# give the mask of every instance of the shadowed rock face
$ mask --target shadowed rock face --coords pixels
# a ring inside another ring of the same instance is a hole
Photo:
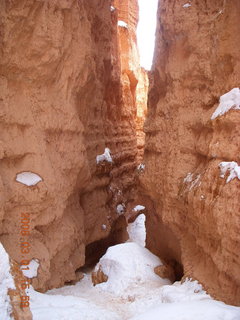
[[[43,291],[76,279],[75,271],[85,264],[85,247],[109,236],[113,225],[119,217],[116,208],[118,204],[128,205],[135,198],[136,182],[135,176],[137,149],[136,124],[136,88],[140,69],[138,61],[131,64],[128,60],[137,58],[133,54],[121,47],[121,33],[125,32],[125,41],[136,51],[136,42],[135,31],[138,15],[137,0],[131,19],[133,23],[127,33],[117,26],[118,16],[122,9],[110,11],[111,1],[101,0],[84,1],[50,0],[45,1],[3,0],[0,4],[0,124],[1,128],[0,147],[0,240],[12,258],[19,263],[22,258],[19,246],[19,236],[21,213],[30,213],[30,236],[28,240],[31,244],[30,253],[24,258],[31,259],[35,258],[40,261],[38,277],[33,279],[34,287]],[[30,187],[15,181],[16,174],[27,171],[38,175],[43,179],[38,184]],[[105,148],[109,148],[113,161],[96,163],[96,156],[104,153]],[[120,52],[124,54],[124,63],[120,58]],[[120,239],[122,230],[118,230]]]
[[[183,265],[185,275],[198,279],[215,298],[234,304],[240,305],[240,281],[239,276],[240,258],[239,254],[240,242],[240,181],[236,178],[227,184],[225,179],[220,178],[220,171],[218,166],[221,161],[233,161],[240,162],[240,138],[238,133],[240,124],[240,110],[233,110],[214,120],[209,120],[218,105],[219,97],[239,85],[240,69],[240,48],[236,44],[240,42],[239,23],[240,2],[234,0],[226,1],[219,0],[191,1],[191,6],[187,8],[182,7],[187,1],[173,1],[161,0],[159,4],[156,48],[153,68],[150,77],[149,106],[148,115],[145,125],[146,141],[144,160],[146,164],[145,173],[141,175],[142,187],[148,200],[152,207],[148,206],[150,212],[147,218],[148,247],[167,261],[174,261]]]

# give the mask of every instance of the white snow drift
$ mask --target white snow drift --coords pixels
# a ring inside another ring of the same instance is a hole
[[[213,114],[211,118],[211,120],[213,120],[218,117],[221,116],[227,112],[231,109],[240,110],[240,90],[239,88],[235,88],[220,97],[220,103],[219,105]]]
[[[96,163],[99,164],[101,162],[105,161],[111,163],[113,162],[111,155],[111,152],[109,148],[105,148],[105,150],[103,154],[99,155],[97,155],[96,159]]]
[[[108,276],[108,281],[97,285],[97,287],[114,294],[124,296],[127,289],[131,286],[138,286],[150,281],[158,282],[159,285],[168,284],[171,282],[166,279],[162,279],[154,273],[154,268],[162,264],[159,258],[151,253],[148,249],[144,248],[136,243],[129,242],[110,247],[109,247],[106,253],[95,267],[96,272],[100,267],[104,274]]]
[[[240,181],[240,167],[237,162],[231,161],[233,162],[221,162],[219,165],[219,166],[221,172],[220,177],[223,178],[224,178],[228,170],[229,174],[229,175],[226,181],[226,183],[227,183],[236,178],[238,178]]]
[[[1,243],[0,244],[0,308],[1,320],[7,320],[12,319],[10,316],[12,308],[11,309],[10,299],[8,295],[8,289],[15,289],[15,286],[13,278],[11,274],[10,273],[10,264],[8,255]]]
[[[38,175],[34,173],[30,172],[22,172],[16,175],[16,181],[28,186],[33,186],[42,181],[42,178]]]

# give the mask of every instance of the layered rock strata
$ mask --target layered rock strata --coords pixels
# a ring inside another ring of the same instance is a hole
[[[85,249],[90,247],[91,259],[96,254],[98,242],[104,239],[109,239],[102,245],[106,246],[123,241],[125,225],[120,216],[124,215],[127,205],[134,199],[136,190],[136,159],[137,155],[136,118],[136,88],[138,81],[138,62],[133,62],[137,54],[135,33],[138,17],[137,1],[128,1],[124,3],[134,5],[134,11],[128,11],[128,29],[118,26],[118,17],[123,11],[121,4],[112,7],[111,0],[76,1],[58,0],[48,1],[2,0],[0,4],[0,25],[1,31],[0,50],[0,123],[1,127],[0,148],[0,239],[11,257],[19,263],[22,259],[20,244],[21,213],[30,214],[30,233],[26,240],[31,244],[30,249],[24,258],[29,260],[38,259],[40,263],[37,277],[33,278],[34,287],[42,291],[75,280],[81,266],[85,265]],[[22,173],[23,180],[16,181],[18,173]],[[40,179],[32,181],[33,174]],[[112,225],[117,232],[113,235]],[[128,48],[123,49],[125,41]]]
[[[153,67],[150,77],[150,83],[148,117],[145,124],[146,142],[144,158],[146,172],[141,175],[142,186],[149,204],[147,222],[148,247],[177,269],[182,265],[186,276],[192,277],[200,281],[212,296],[231,304],[240,305],[240,280],[239,276],[240,258],[239,252],[240,244],[240,181],[236,178],[227,183],[226,178],[221,178],[219,165],[222,161],[229,162],[234,161],[239,164],[239,152],[240,140],[238,132],[240,124],[240,110],[231,110],[211,121],[211,117],[218,105],[220,96],[239,86],[240,68],[240,48],[236,44],[240,42],[239,23],[240,2],[236,1],[213,0],[199,1],[173,1],[161,0],[159,4],[156,48]]]

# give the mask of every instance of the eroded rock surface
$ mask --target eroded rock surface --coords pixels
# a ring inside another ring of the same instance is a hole
[[[136,190],[136,160],[137,152],[135,91],[138,80],[139,65],[130,66],[130,54],[128,48],[119,48],[124,41],[136,52],[135,32],[138,16],[137,0],[134,4],[135,8],[128,23],[132,27],[128,30],[121,30],[118,26],[118,16],[122,11],[121,7],[111,10],[111,0],[76,1],[54,0],[41,1],[3,0],[0,4],[1,51],[0,62],[0,123],[1,127],[0,148],[0,188],[1,192],[0,205],[0,238],[11,257],[19,263],[22,258],[19,245],[20,237],[21,213],[30,213],[30,235],[27,239],[31,245],[30,251],[24,259],[38,259],[40,263],[37,276],[33,280],[33,284],[36,289],[43,290],[59,286],[76,279],[76,270],[85,264],[85,247],[95,243],[111,235],[111,229],[120,216],[116,209],[119,204],[126,205],[134,199]],[[15,181],[18,173],[31,172],[42,178],[37,184],[31,186]],[[108,147],[113,162],[103,161],[96,163],[96,157],[104,153]],[[112,239],[111,245],[122,240],[121,229],[119,233],[119,239]],[[120,49],[125,60],[120,60]],[[121,35],[125,31],[125,38]]]
[[[230,161],[240,162],[239,148],[240,144],[239,134],[240,118],[240,110],[232,110],[214,120],[210,118],[217,107],[220,96],[234,88],[239,87],[240,65],[240,48],[235,44],[240,42],[238,15],[240,8],[240,3],[234,0],[226,1],[219,0],[191,1],[191,6],[183,6],[187,1],[173,1],[161,0],[159,5],[156,50],[150,83],[148,116],[145,124],[146,142],[144,161],[146,165],[145,173],[140,176],[149,204],[147,222],[148,247],[165,260],[175,262],[178,266],[183,265],[185,274],[200,281],[211,295],[228,303],[240,305],[240,280],[239,276],[240,258],[239,252],[240,244],[240,181],[236,178],[228,183],[220,177],[219,162]]]

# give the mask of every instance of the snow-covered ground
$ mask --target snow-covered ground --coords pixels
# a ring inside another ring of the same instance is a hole
[[[83,279],[75,285],[52,290],[45,294],[41,294],[32,290],[30,291],[31,301],[31,308],[34,320],[104,320],[199,320],[240,320],[240,308],[230,306],[212,299],[205,293],[197,282],[187,281],[182,284],[177,282],[172,285],[166,285],[160,286],[158,282],[150,281],[144,284],[140,283],[131,286],[125,291],[124,296],[120,296],[102,289],[100,285],[92,286],[90,274],[86,274]]]
[[[45,294],[39,293],[31,288],[25,292],[30,296],[30,305],[34,320],[142,320],[240,320],[240,309],[214,300],[206,293],[198,282],[187,279],[184,283],[176,282],[172,285],[168,279],[162,279],[154,273],[154,267],[162,264],[160,259],[145,248],[142,240],[145,236],[145,217],[142,213],[128,228],[130,238],[128,242],[108,248],[106,253],[100,260],[95,269],[101,268],[108,277],[107,282],[93,286],[90,272],[84,275],[83,279],[78,283],[49,291]],[[0,245],[0,294],[1,320],[10,320],[9,311],[9,300],[7,294],[7,288],[13,285],[9,271],[9,263],[8,256]],[[5,313],[2,318],[2,309]]]
[[[240,308],[234,307],[214,300],[205,292],[200,284],[196,281],[186,280],[184,283],[176,282],[172,285],[168,279],[162,279],[154,273],[154,267],[161,265],[161,260],[144,247],[146,234],[145,225],[145,214],[140,214],[135,221],[128,226],[129,237],[129,241],[123,244],[110,247],[95,268],[95,272],[100,268],[108,278],[106,282],[93,286],[90,273],[84,275],[83,279],[75,285],[65,287],[57,289],[51,290],[46,294],[41,294],[31,290],[30,294],[31,298],[31,308],[34,320],[100,320],[178,320],[240,320]]]
[[[11,274],[10,273],[10,264],[9,257],[7,253],[1,243],[0,244],[0,319],[3,320],[7,320],[11,319],[10,315],[12,310],[9,296],[7,295],[8,289],[15,289],[15,286],[13,278]]]

